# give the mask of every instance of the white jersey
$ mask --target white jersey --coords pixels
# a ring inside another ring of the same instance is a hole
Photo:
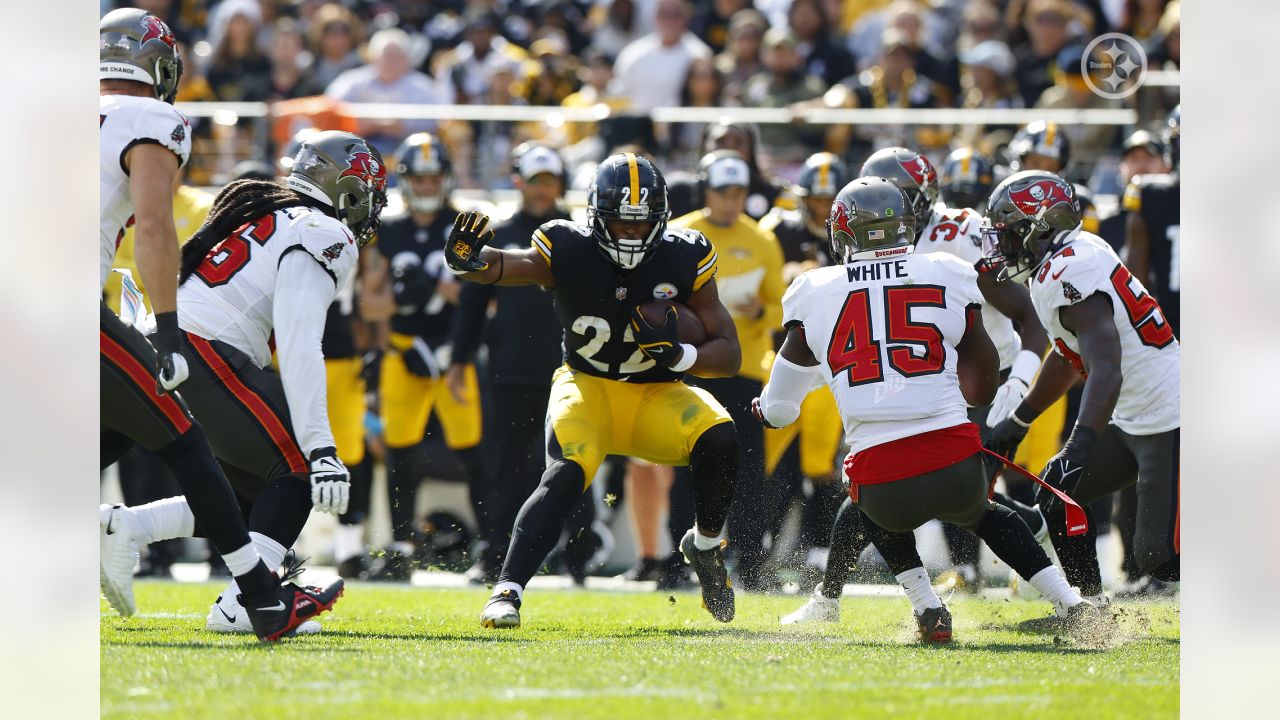
[[[976,284],[977,272],[971,265],[945,253],[922,254],[906,247],[891,258],[860,261],[808,271],[794,281],[783,298],[783,324],[803,323],[807,344],[819,362],[820,373],[832,391],[840,411],[848,444],[853,454],[887,442],[968,422],[966,402],[959,387],[956,347],[967,329],[967,307],[983,302]]]
[[[215,247],[195,272],[178,290],[179,327],[201,337],[225,342],[245,353],[260,367],[266,367],[272,357],[273,307],[279,265],[284,255],[293,250],[302,250],[311,255],[334,280],[334,293],[347,284],[357,265],[358,248],[350,231],[340,222],[315,209],[299,206],[277,211],[245,226]]]
[[[916,253],[946,252],[956,256],[975,267],[983,260],[983,250],[981,232],[982,217],[977,213],[968,208],[949,209],[939,204],[931,210],[930,217],[916,244]],[[1021,350],[1021,340],[1014,327],[1012,320],[992,306],[984,304],[982,314],[983,323],[999,354],[1001,371],[1010,368]]]
[[[1121,368],[1123,382],[1112,420],[1122,431],[1137,435],[1150,435],[1180,427],[1180,347],[1155,300],[1131,274],[1108,244],[1096,235],[1076,229],[1061,249],[1048,258],[1030,281],[1033,303],[1056,351],[1083,373],[1084,368],[1078,338],[1061,324],[1059,309],[1080,302],[1099,291],[1109,296],[1121,348]]]
[[[118,95],[100,96],[100,293],[112,268],[116,251],[127,227],[133,224],[134,205],[130,194],[129,177],[124,165],[124,156],[133,146],[144,143],[156,143],[177,154],[181,166],[189,160],[191,147],[190,128],[188,120],[170,104],[152,98]]]

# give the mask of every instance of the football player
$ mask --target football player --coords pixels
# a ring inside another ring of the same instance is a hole
[[[841,413],[850,451],[844,464],[858,532],[872,540],[908,594],[924,642],[948,642],[951,638],[951,614],[935,593],[917,553],[912,530],[933,518],[954,523],[978,535],[1007,563],[1034,586],[1073,624],[1097,617],[1094,609],[1070,588],[1015,511],[989,500],[989,477],[982,460],[978,426],[967,419],[967,407],[988,405],[999,386],[999,354],[982,323],[982,297],[973,265],[948,253],[914,253],[915,207],[927,209],[883,177],[861,177],[843,188],[834,202],[829,222],[832,252],[841,264],[807,272],[791,285],[784,300],[784,323],[789,331],[763,394],[752,403],[759,421],[779,428],[796,421],[802,399],[817,380],[832,389]]]
[[[994,166],[991,160],[971,148],[963,147],[952,152],[939,170],[939,195],[943,205],[952,208],[967,208],[980,213],[993,187]]]
[[[373,238],[384,203],[387,172],[377,151],[352,133],[329,130],[304,141],[283,184],[264,180],[240,180],[222,189],[204,226],[183,248],[178,297],[182,313],[180,324],[194,352],[185,394],[197,417],[208,423],[212,447],[237,492],[252,503],[248,523],[255,546],[270,564],[280,563],[306,523],[312,507],[337,516],[348,510],[350,475],[338,455],[327,412],[326,375],[321,345],[328,309],[357,266],[357,251]],[[218,632],[246,631],[234,581],[212,606],[205,627]],[[155,525],[151,540],[190,535],[191,525],[137,509],[137,515]],[[339,579],[329,591],[301,596],[295,606],[299,614],[315,615],[331,606],[343,589]],[[279,363],[279,375],[267,369],[274,347]],[[319,631],[314,621],[297,632]]]
[[[1070,142],[1055,122],[1035,121],[1018,130],[1008,146],[1011,173],[1026,170],[1040,170],[1050,172],[1065,178],[1070,168],[1071,154]],[[1099,228],[1099,220],[1089,189],[1081,184],[1074,184],[1075,201],[1080,209],[1084,231],[1096,234]]]
[[[1180,106],[1174,108],[1167,119],[1162,138],[1165,150],[1165,162],[1172,171],[1167,174],[1146,174],[1136,176],[1125,190],[1123,204],[1126,215],[1125,262],[1135,277],[1145,284],[1151,283],[1167,321],[1176,334],[1180,317],[1180,178],[1179,172]]]
[[[1030,423],[1083,376],[1084,386],[1077,419],[1068,441],[1043,469],[1041,477],[1083,505],[1136,483],[1138,501],[1134,551],[1139,569],[1165,582],[1179,580],[1179,450],[1180,346],[1158,303],[1103,240],[1084,230],[1071,184],[1050,173],[1030,171],[1015,174],[996,187],[988,207],[984,232],[990,260],[1004,278],[1029,284],[1036,311],[1050,334],[1055,352],[1047,356],[1033,384],[1012,415],[993,428],[987,447],[1006,456],[1019,445]],[[1086,535],[1070,537],[1063,531],[1065,508],[1057,499],[1041,490],[1039,497],[1055,548],[1069,580],[1087,596],[1102,596],[1093,525]]]
[[[445,376],[450,367],[449,331],[462,285],[443,268],[446,238],[458,214],[450,199],[454,181],[450,157],[440,137],[420,132],[406,138],[396,151],[392,167],[409,211],[382,224],[375,249],[385,258],[390,273],[370,273],[365,284],[366,297],[390,296],[396,305],[387,352],[383,355],[380,373],[380,405],[384,421],[393,540],[373,578],[387,580],[408,580],[412,572],[418,537],[414,525],[415,499],[425,470],[424,435],[433,410],[439,419],[446,444],[466,467],[470,499],[482,539],[489,536],[490,503],[485,503],[487,477],[479,445],[482,434],[480,395],[474,364],[463,367],[463,392],[456,396],[450,392]]]
[[[303,588],[272,576],[268,568],[280,565],[280,557],[264,561],[248,535],[236,498],[212,454],[206,434],[174,390],[191,376],[178,315],[179,246],[173,219],[172,196],[175,176],[190,154],[189,122],[171,106],[182,70],[172,31],[160,19],[134,7],[110,11],[100,22],[100,292],[113,263],[116,248],[126,226],[136,224],[137,265],[151,293],[157,328],[150,341],[102,304],[100,311],[100,352],[102,468],[111,465],[136,443],[156,452],[174,472],[187,498],[164,500],[148,505],[150,512],[142,516],[120,505],[100,508],[101,553],[100,562],[102,588],[112,606],[125,617],[136,611],[131,578],[140,545],[156,540],[157,518],[178,527],[178,534],[191,534],[197,516],[204,532],[224,559],[238,586],[244,626],[263,640],[275,640],[293,631],[310,616],[330,607],[342,590],[341,580],[324,588]]]
[[[493,236],[486,216],[472,212],[458,216],[445,253],[449,268],[471,282],[505,285],[539,285],[552,291],[562,331],[565,363],[555,372],[547,414],[546,447],[548,462],[539,485],[518,514],[500,579],[480,618],[483,627],[519,627],[523,589],[559,539],[566,519],[607,454],[634,456],[656,463],[692,466],[697,520],[680,542],[680,550],[700,578],[704,605],[715,618],[726,623],[734,616],[734,593],[723,562],[724,530],[737,476],[738,441],[729,413],[706,391],[680,382],[685,373],[726,378],[737,373],[742,358],[732,317],[719,299],[714,278],[718,253],[697,231],[668,229],[667,187],[663,176],[648,159],[628,152],[607,157],[595,172],[588,198],[588,225],[554,219],[534,232],[531,249],[486,249]],[[638,307],[655,299],[679,302],[691,309],[706,330],[706,341],[697,346],[679,341],[676,308],[668,305],[662,325],[650,325]]]

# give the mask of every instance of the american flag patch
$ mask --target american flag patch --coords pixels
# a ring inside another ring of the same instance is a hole
[[[874,229],[868,231],[868,240],[877,240],[884,239],[885,235],[885,231],[882,229]]]

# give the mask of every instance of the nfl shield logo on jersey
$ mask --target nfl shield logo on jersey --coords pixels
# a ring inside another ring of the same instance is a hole
[[[624,300],[627,296],[627,287],[617,287],[615,291],[615,298],[618,300]]]

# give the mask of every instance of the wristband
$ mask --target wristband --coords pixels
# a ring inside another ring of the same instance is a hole
[[[670,366],[670,369],[675,372],[685,372],[695,364],[697,359],[697,348],[691,344],[681,343],[682,354],[679,360]]]
[[[1021,350],[1017,356],[1011,366],[1009,377],[1018,379],[1029,386],[1040,366],[1041,362],[1041,358],[1033,352],[1026,350]]]
[[[178,320],[176,311],[155,314],[156,326],[157,332],[166,333],[175,333],[179,332]]]
[[[1014,422],[1024,428],[1028,428],[1035,419],[1037,414],[1027,406],[1024,400],[1010,416]]]
[[[1098,435],[1097,431],[1089,427],[1076,424],[1063,447],[1063,453],[1074,456],[1087,456],[1096,442]]]

